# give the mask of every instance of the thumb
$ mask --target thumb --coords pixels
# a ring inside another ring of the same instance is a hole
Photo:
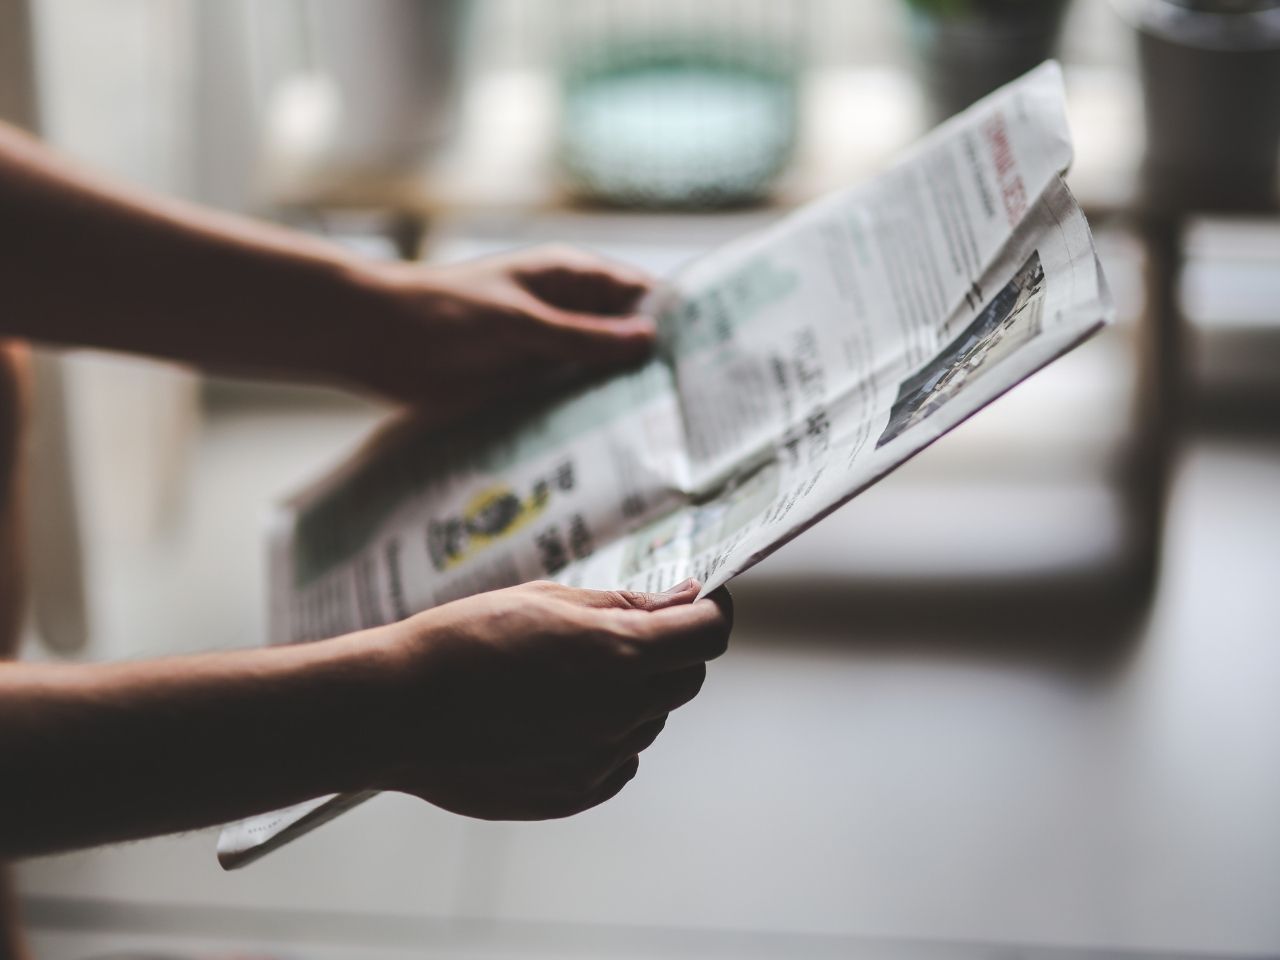
[[[598,591],[582,590],[580,598],[583,603],[593,607],[653,611],[691,603],[697,596],[700,589],[699,581],[693,579],[689,579],[661,593],[654,593],[630,591]]]

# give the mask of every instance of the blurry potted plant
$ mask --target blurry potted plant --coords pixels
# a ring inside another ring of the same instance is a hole
[[[1147,151],[1145,170],[1149,201],[1161,208],[1253,209],[1275,204],[1277,193],[1277,165],[1280,154],[1280,0],[1125,0],[1120,6],[1137,28],[1146,109]]]
[[[792,156],[799,122],[798,85],[809,5],[798,0],[728,0],[699,4],[626,0],[561,0],[558,8],[563,89],[559,153],[569,187],[580,199],[624,206],[669,209],[696,209],[732,206],[761,201]]]
[[[923,80],[935,120],[940,120],[960,111],[993,90],[1025,73],[1054,54],[1068,0],[907,0],[912,41],[920,62]]]

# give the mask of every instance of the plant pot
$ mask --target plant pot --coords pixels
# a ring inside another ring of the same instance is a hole
[[[1276,203],[1280,138],[1280,3],[1228,4],[1247,12],[1225,13],[1192,8],[1210,4],[1175,3],[1170,0],[1145,0],[1128,8],[1137,29],[1146,111],[1147,152],[1144,166],[1145,182],[1149,202],[1163,208],[1248,210],[1268,207]]]
[[[1018,13],[935,13],[912,6],[909,14],[912,45],[915,49],[932,119],[937,122],[958,113],[997,88],[1019,77],[1054,55],[1058,42],[1066,3],[1048,1],[1030,5],[1033,11]]]
[[[645,5],[630,0],[581,0],[567,6],[561,25],[562,104],[558,156],[569,188],[578,198],[620,206],[665,209],[697,209],[736,206],[761,200],[792,157],[798,129],[798,79],[807,6],[794,0],[738,0],[702,5],[661,20]]]

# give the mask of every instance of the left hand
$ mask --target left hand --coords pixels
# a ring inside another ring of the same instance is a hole
[[[651,352],[656,331],[654,321],[635,312],[640,300],[652,287],[652,279],[637,270],[573,248],[548,246],[449,266],[386,264],[372,265],[362,282],[374,295],[374,310],[367,316],[367,347],[357,362],[356,383],[392,400],[428,406],[435,419],[448,419],[532,389],[639,362]]]
[[[707,662],[725,653],[732,627],[732,600],[724,590],[698,602],[699,584],[690,580],[662,594],[583,590],[542,582],[471,596],[355,637],[375,686],[379,709],[360,710],[369,748],[349,751],[349,759],[368,779],[350,781],[350,789],[392,789],[412,794],[455,813],[487,819],[534,820],[569,816],[610,799],[636,774],[640,755],[661,734],[669,713],[697,697],[706,676]]]

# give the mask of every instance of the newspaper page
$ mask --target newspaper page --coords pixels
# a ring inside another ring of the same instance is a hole
[[[309,641],[390,622],[450,600],[539,578],[588,587],[657,591],[693,575],[708,593],[755,564],[1111,319],[1110,300],[1085,218],[1062,179],[1072,158],[1060,69],[1049,62],[936,130],[885,175],[822,200],[687,266],[662,286],[648,305],[661,325],[658,356],[641,369],[512,417],[493,417],[436,431],[395,427],[279,510],[270,537],[272,642]],[[219,858],[228,868],[244,864],[368,798],[359,794],[325,798],[228,826],[219,843]]]

